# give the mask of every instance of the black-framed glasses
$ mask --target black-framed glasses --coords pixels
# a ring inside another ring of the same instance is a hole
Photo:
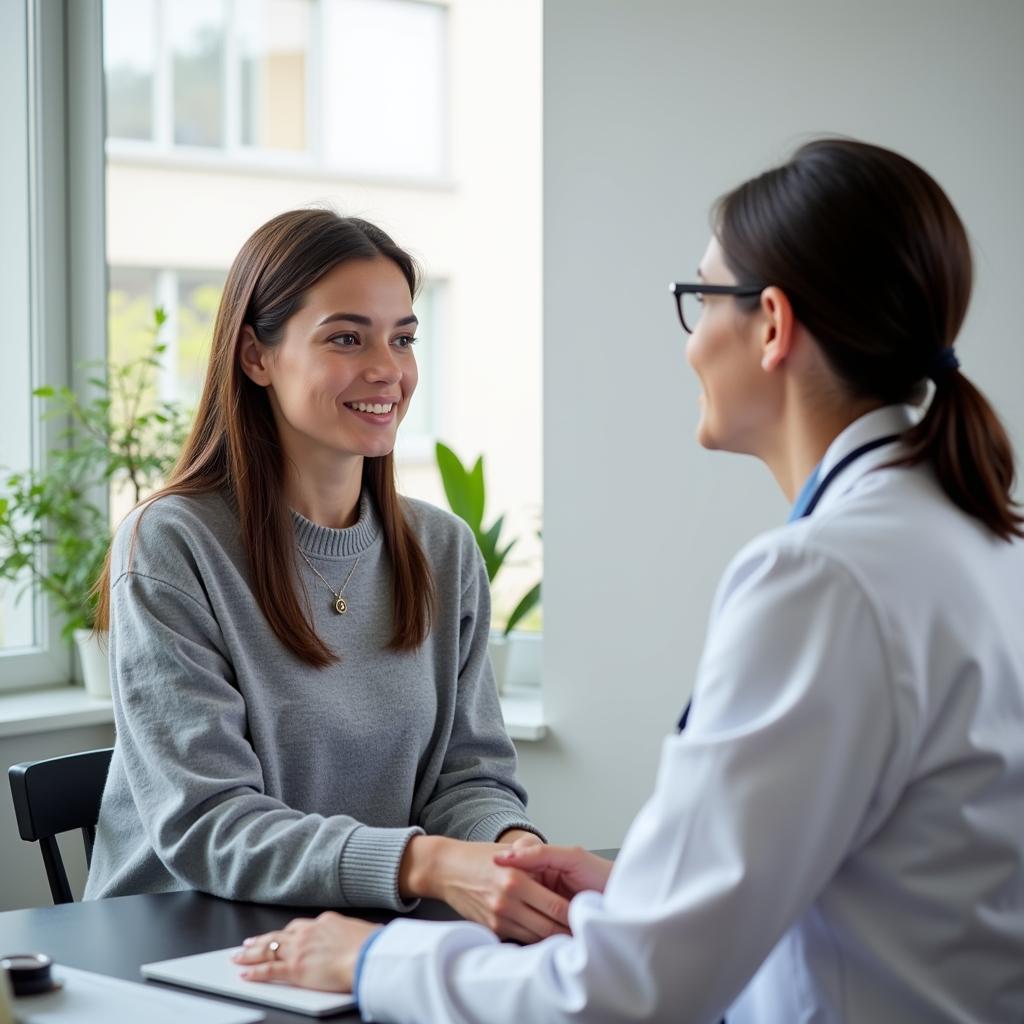
[[[700,317],[703,295],[729,295],[737,297],[748,297],[758,295],[764,290],[764,286],[740,285],[713,285],[702,282],[692,283],[670,283],[670,289],[675,297],[680,322],[686,334],[692,334]]]

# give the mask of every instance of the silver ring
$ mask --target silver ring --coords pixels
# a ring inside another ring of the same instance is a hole
[[[268,945],[268,950],[272,955],[273,959],[279,959],[278,953],[280,948],[280,942],[277,940],[273,940]]]

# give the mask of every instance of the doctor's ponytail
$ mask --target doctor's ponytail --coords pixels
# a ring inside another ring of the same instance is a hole
[[[1024,536],[1024,523],[1011,498],[1015,476],[1013,448],[1003,425],[982,392],[958,370],[953,369],[936,377],[934,394],[924,417],[905,437],[906,454],[891,464],[911,466],[926,459],[932,463],[938,481],[948,496],[967,513],[980,520],[1002,539]]]
[[[1024,537],[1024,521],[1013,499],[1014,454],[1007,432],[986,398],[960,371],[952,348],[967,311],[973,278],[971,251],[964,226],[944,191],[922,168],[892,151],[847,139],[820,139],[800,147],[789,162],[752,179],[718,200],[715,229],[727,262],[740,284],[772,284],[787,294],[796,317],[815,338],[830,365],[852,396],[891,403],[920,401],[929,377],[935,390],[923,419],[905,435],[905,453],[894,465],[929,462],[942,489],[954,503],[1001,538]],[[756,296],[735,301],[752,309],[761,301]]]

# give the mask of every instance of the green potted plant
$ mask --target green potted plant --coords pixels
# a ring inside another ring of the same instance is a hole
[[[62,620],[62,637],[76,642],[88,691],[97,696],[109,695],[104,638],[94,634],[95,599],[91,590],[101,571],[111,535],[105,500],[112,489],[133,505],[158,486],[175,462],[188,430],[189,416],[179,403],[157,400],[153,380],[165,347],[154,340],[166,317],[162,309],[155,310],[153,320],[154,344],[141,356],[120,366],[89,365],[100,372],[88,380],[90,394],[82,398],[67,388],[40,387],[32,393],[48,404],[46,418],[60,418],[66,424],[60,435],[61,446],[49,452],[44,469],[8,473],[0,482],[0,580],[23,585],[18,597],[34,587],[46,595]]]
[[[486,491],[483,456],[479,456],[472,467],[467,467],[449,447],[438,441],[436,445],[436,459],[448,503],[452,512],[464,520],[471,529],[482,554],[489,581],[492,585],[518,540],[502,543],[501,535],[504,524],[504,515],[500,515],[489,527],[484,526]],[[506,678],[509,638],[516,626],[539,604],[541,596],[541,582],[537,581],[520,599],[507,618],[503,629],[492,632],[489,649],[499,692],[503,692]]]

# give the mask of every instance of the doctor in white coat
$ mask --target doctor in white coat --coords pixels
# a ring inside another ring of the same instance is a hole
[[[1003,1022],[1024,1020],[1024,532],[1012,495],[1014,464],[1010,441],[989,405],[960,369],[953,345],[968,306],[973,270],[966,232],[946,195],[922,169],[891,151],[848,140],[824,139],[802,146],[789,162],[740,186],[721,200],[698,282],[673,286],[693,367],[703,387],[698,438],[705,447],[752,454],[765,462],[794,506],[790,522],[753,541],[734,558],[718,590],[686,728],[664,741],[655,791],[630,828],[614,868],[579,849],[533,846],[500,856],[511,892],[527,875],[570,897],[570,931],[528,947],[508,946],[479,924],[399,920],[383,928],[330,913],[248,941],[242,960],[248,977],[355,991],[365,1020],[411,1022],[717,1022],[724,1014],[729,1024]],[[928,378],[934,395],[921,416]]]

